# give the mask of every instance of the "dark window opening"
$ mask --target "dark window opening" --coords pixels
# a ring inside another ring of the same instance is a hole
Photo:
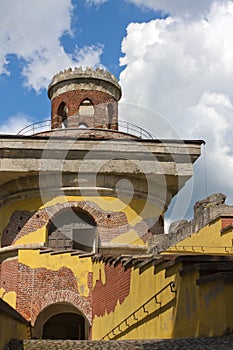
[[[70,208],[69,210],[65,210],[60,213],[53,218],[49,226],[48,231],[48,246],[53,249],[57,250],[62,249],[74,249],[83,251],[87,252],[91,252],[95,250],[96,234],[96,227],[95,223],[86,213],[79,211],[74,211]]]
[[[112,127],[113,111],[113,106],[112,104],[108,104],[107,108],[108,112],[108,129],[111,129]]]
[[[67,128],[68,126],[68,118],[67,113],[68,115],[68,109],[65,103],[64,102],[60,102],[62,103],[59,106],[58,111],[58,115],[61,119],[61,127],[63,128]]]

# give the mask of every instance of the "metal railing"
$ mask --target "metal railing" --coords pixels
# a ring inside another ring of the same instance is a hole
[[[98,123],[91,128],[86,128],[83,130],[88,129],[100,129],[117,131],[126,133],[140,138],[149,139],[153,139],[153,136],[146,130],[145,129],[126,121],[120,120],[119,119],[117,123],[108,124],[107,126],[103,126]],[[18,132],[17,135],[33,135],[36,133],[50,131],[51,129],[51,120],[42,120],[44,121],[39,121],[31,124],[25,127]],[[74,124],[70,129],[75,128]],[[62,128],[57,129],[62,131]]]
[[[233,254],[233,246],[204,246],[206,245],[194,246],[195,245],[186,246],[180,245],[178,246],[174,245],[176,246],[172,246],[166,249],[166,253],[184,252],[187,253],[203,253],[207,254],[209,253],[213,253],[218,254],[216,253],[227,254]]]
[[[42,120],[44,121],[39,121],[28,125],[22,129],[16,134],[18,135],[32,135],[38,132],[48,131],[51,130],[51,120]]]
[[[161,302],[158,302],[157,300],[157,296],[167,289],[169,286],[172,293],[174,293],[176,292],[174,288],[175,288],[175,283],[176,282],[172,281],[165,286],[159,291],[154,295],[138,308],[133,312],[129,315],[122,321],[118,324],[104,336],[100,339],[105,340],[107,340],[105,339],[111,340],[115,338],[117,336],[115,332],[118,331],[120,334],[122,331],[121,326],[122,328],[124,324],[125,328],[130,327],[129,320],[130,319],[132,318],[134,321],[138,322],[139,320],[137,316],[137,312],[138,314],[141,309],[146,314],[150,313],[148,312],[150,311],[146,310],[146,306],[152,301],[155,300],[155,303],[160,305],[161,308]],[[113,337],[110,336],[112,335]]]

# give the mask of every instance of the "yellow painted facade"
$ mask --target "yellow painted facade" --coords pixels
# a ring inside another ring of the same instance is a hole
[[[77,256],[71,256],[71,254],[67,254],[51,255],[44,254],[40,255],[39,251],[35,250],[19,250],[19,262],[34,269],[39,268],[44,268],[48,270],[57,271],[63,267],[65,267],[71,270],[76,278],[77,282],[77,287],[78,291],[81,296],[88,296],[89,292],[88,286],[87,281],[88,283],[88,273],[92,271],[91,258],[83,258],[81,259]]]
[[[139,269],[132,270],[130,285],[130,293],[123,303],[117,305],[114,311],[101,317],[94,318],[93,323],[93,339],[101,339],[110,331],[130,315],[136,310],[140,309],[127,320],[128,326],[125,322],[105,339],[112,339],[116,337],[120,339],[133,339],[158,338],[160,337],[167,338],[171,337],[172,332],[173,308],[175,297],[175,293],[171,292],[171,289],[169,283],[173,281],[173,275],[165,279],[165,270],[158,271],[158,273],[154,274],[154,267],[151,267],[140,273]],[[140,307],[157,294],[156,300],[154,299],[145,305],[146,312]]]
[[[58,204],[63,204],[69,202],[80,202],[85,199],[99,206],[102,210],[110,212],[121,212],[125,213],[129,224],[133,227],[144,219],[156,216],[160,212],[159,208],[153,205],[148,206],[146,211],[143,210],[144,205],[144,201],[140,200],[132,200],[129,205],[119,199],[111,197],[92,197],[84,198],[81,196],[60,196],[50,200],[43,204],[39,198],[15,202],[1,208],[0,215],[1,216],[0,229],[1,234],[8,223],[12,214],[17,210],[32,211],[45,209]],[[20,238],[14,243],[15,245],[26,244],[33,244],[46,242],[47,237],[46,224],[43,227]],[[111,243],[126,244],[145,245],[135,230],[131,229],[128,232],[124,233],[113,239]]]
[[[119,303],[114,311],[101,317],[96,317],[93,322],[93,335],[94,339],[99,339],[107,335],[105,339],[131,339],[154,338],[190,337],[221,335],[229,330],[233,330],[233,323],[232,319],[233,309],[231,300],[233,293],[233,284],[227,284],[222,280],[213,281],[199,286],[195,283],[200,276],[198,271],[194,271],[181,277],[178,272],[182,269],[181,264],[177,264],[172,268],[164,269],[161,267],[155,268],[152,266],[140,273],[138,269],[132,270],[131,277],[130,293],[121,305]],[[231,254],[231,250],[233,235],[232,228],[225,233],[221,234],[221,218],[219,218],[197,232],[191,235],[180,242],[174,247],[168,249],[164,254],[188,254],[193,255],[216,254],[224,256]],[[159,293],[163,288],[174,280],[176,293],[171,292],[171,287],[165,288],[163,292]],[[159,294],[155,299],[145,306],[145,310],[141,306],[157,293]],[[127,319],[127,317],[137,310],[136,314]]]
[[[21,340],[30,339],[30,331],[29,327],[25,324],[3,313],[0,313],[0,350],[5,350],[7,347],[8,342],[12,339],[17,339]]]
[[[122,303],[118,302],[113,311],[100,316],[94,316],[92,327],[92,339],[143,339],[185,337],[222,335],[228,329],[233,330],[233,323],[232,319],[233,309],[231,301],[233,290],[233,284],[227,284],[222,280],[217,280],[198,286],[196,282],[200,276],[200,272],[195,270],[187,274],[180,276],[183,265],[179,262],[168,268],[164,262],[155,266],[150,264],[141,270],[133,267],[130,274],[130,284],[129,293]],[[49,254],[40,254],[40,250],[24,249],[18,249],[18,262],[33,269],[42,268],[53,271],[57,271],[63,267],[70,269],[73,273],[77,282],[77,290],[80,296],[87,297],[91,294],[88,283],[88,274],[92,272],[92,290],[96,287],[97,281],[101,281],[104,287],[107,283],[104,262],[93,262],[91,257],[80,258],[77,254],[73,256],[69,253],[53,255]],[[233,236],[232,229],[221,234],[221,217],[200,230],[168,249],[163,255],[170,254],[180,255],[184,254],[191,255],[215,254],[230,255]],[[16,202],[5,207],[1,211],[1,231],[6,226],[15,210],[22,210],[33,211],[38,210],[67,202],[82,201],[82,197],[71,196],[67,197],[58,197],[44,204],[39,199]],[[125,203],[111,197],[99,198],[90,197],[89,199],[105,211],[124,211],[131,225],[141,222],[143,218],[139,214],[143,203],[134,200],[133,205],[124,207]],[[47,238],[46,225],[16,241],[14,245],[25,244],[33,244],[46,242]],[[110,242],[121,245],[130,242],[139,245],[145,244],[133,229],[121,235]],[[0,292],[0,297],[15,308],[17,296],[13,291],[8,293],[2,288]],[[152,216],[152,212],[156,212],[157,208],[152,208],[147,217]],[[122,279],[124,274],[122,267]],[[16,325],[12,327],[20,327]]]
[[[16,292],[12,291],[10,292],[6,292],[4,288],[0,288],[0,298],[9,304],[11,307],[15,309],[16,307],[16,299],[17,295]]]
[[[113,312],[102,317],[96,317],[93,321],[93,339],[100,339],[104,337],[105,340],[112,339],[138,339],[169,338],[209,336],[223,335],[226,332],[233,329],[232,314],[232,303],[230,299],[232,297],[233,289],[232,285],[224,285],[223,281],[212,282],[201,286],[196,285],[196,281],[199,273],[196,271],[181,278],[179,275],[180,265],[176,265],[170,272],[163,269],[154,274],[154,267],[149,268],[141,274],[136,270],[132,272],[131,279],[130,294],[122,304],[118,304]],[[175,287],[173,291],[169,283],[175,281]],[[141,306],[153,297],[153,296],[157,296],[148,303],[143,307]],[[135,315],[131,314],[135,311]]]
[[[232,239],[233,241],[233,229],[229,229],[226,233],[221,233],[222,224],[221,223],[221,216],[211,223],[201,229],[197,232],[179,242],[174,246],[170,247],[165,253],[189,253],[194,254],[192,253],[205,254],[232,254],[233,252]]]

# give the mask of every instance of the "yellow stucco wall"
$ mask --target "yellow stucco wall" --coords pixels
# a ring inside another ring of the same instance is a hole
[[[138,319],[139,326],[132,315],[127,321],[128,327],[125,322],[120,328],[114,331],[115,335],[121,339],[133,339],[154,338],[158,338],[162,337],[167,338],[171,337],[173,330],[172,326],[173,326],[175,294],[171,292],[170,286],[160,293],[159,292],[173,280],[174,276],[165,277],[165,270],[161,270],[154,274],[154,267],[151,267],[140,273],[139,269],[132,270],[131,275],[130,288],[130,292],[122,304],[118,303],[114,311],[101,317],[95,317],[93,321],[93,326],[92,331],[93,339],[99,339],[103,337],[116,326],[134,311],[156,294],[158,293],[157,300],[153,299],[145,306],[146,313],[142,308],[134,315]],[[114,334],[110,333],[109,338],[114,338]]]
[[[179,242],[174,246],[169,248],[166,252],[171,253],[171,252],[178,253],[184,252],[185,253],[194,253],[209,254],[207,253],[216,254],[233,254],[232,238],[233,240],[233,230],[230,230],[223,234],[220,233],[221,227],[221,218],[218,219],[206,226],[201,229],[197,232]]]
[[[154,205],[147,205],[146,211],[144,210],[145,202],[141,200],[134,200],[127,202],[127,200],[123,201],[117,198],[104,196],[100,197],[90,197],[84,199],[96,204],[104,211],[121,212],[125,213],[129,224],[133,227],[144,219],[146,218],[153,217],[160,214],[160,209]],[[41,199],[31,199],[15,202],[3,207],[0,212],[0,235],[8,223],[12,214],[17,210],[34,211],[44,209],[59,204],[63,204],[66,202],[79,202],[84,200],[83,196],[59,196],[47,201],[46,203],[42,203]],[[15,245],[41,243],[46,241],[46,223],[43,227],[20,238],[14,243]],[[118,236],[117,238],[113,239],[111,243],[125,244],[146,245],[134,229],[130,229],[129,231]]]
[[[7,344],[12,338],[22,340],[29,339],[30,335],[30,331],[28,326],[25,324],[3,313],[0,313],[0,350],[6,350]]]
[[[233,330],[233,323],[232,319],[233,309],[231,301],[233,293],[232,284],[224,285],[223,281],[212,282],[200,286],[196,285],[196,281],[199,276],[199,272],[195,271],[182,277],[178,274],[183,266],[179,263],[167,270],[159,265],[155,268],[150,266],[141,271],[137,268],[132,269],[130,277],[130,290],[128,295],[122,303],[118,303],[113,312],[94,318],[92,328],[92,339],[100,339],[125,319],[133,312],[139,308],[135,315],[109,335],[109,339],[116,338],[122,339],[163,338],[221,335],[229,328]],[[93,289],[99,279],[105,286],[106,282],[104,263],[92,263],[91,258],[79,258],[68,253],[55,255],[45,254],[39,254],[39,250],[19,250],[18,257],[19,262],[33,269],[40,268],[56,271],[63,267],[67,267],[73,272],[77,282],[77,289],[80,295],[86,298],[89,294],[88,279],[88,273],[93,272]],[[199,231],[186,238],[174,247],[168,249],[167,253],[171,253],[230,254],[225,248],[232,246],[233,233],[229,231],[221,235],[221,218],[208,225]],[[129,205],[111,197],[101,198],[90,197],[89,201],[95,202],[101,209],[108,211],[123,211],[126,215],[129,223],[133,226],[140,222],[146,215],[140,216],[143,204],[139,201],[135,201]],[[0,230],[4,230],[14,210],[23,210],[34,211],[67,201],[83,201],[82,197],[71,196],[67,197],[58,197],[43,204],[39,199],[18,202],[4,207],[1,212]],[[16,244],[38,243],[46,241],[46,224],[43,227],[19,239]],[[144,244],[133,229],[114,239],[112,243],[125,243]],[[11,292],[5,293],[2,287],[0,293],[1,297],[14,307],[16,303],[16,295]],[[155,215],[157,208],[151,207],[147,217]],[[175,293],[171,291],[169,283],[175,281]],[[144,309],[140,307],[156,294],[158,295],[146,305]],[[13,325],[12,329],[17,329],[18,325]]]
[[[224,297],[224,285],[223,281],[217,281],[197,286],[196,281],[199,276],[199,271],[194,271],[180,278],[177,287],[177,295],[172,337],[189,337],[221,335],[223,334],[227,327],[226,320],[225,307],[226,303]],[[230,291],[233,291],[232,286]]]
[[[71,254],[60,254],[56,255],[44,254],[41,255],[39,251],[35,250],[20,250],[18,254],[18,259],[19,263],[26,265],[33,269],[40,268],[44,268],[48,270],[57,271],[61,268],[65,267],[69,269],[73,272],[77,282],[77,289],[80,295],[86,297],[89,295],[88,280],[88,273],[92,271],[92,265],[91,258],[79,258],[79,256],[71,256]]]
[[[12,308],[16,308],[16,299],[17,295],[16,292],[12,291],[8,292],[6,292],[4,288],[0,288],[0,298],[9,304]]]
[[[233,310],[232,304],[233,284],[224,284],[224,281],[220,280],[197,286],[196,281],[199,277],[199,271],[194,271],[181,277],[178,272],[183,268],[180,262],[164,271],[159,265],[154,273],[153,265],[140,274],[138,269],[133,270],[131,274],[130,292],[128,296],[121,305],[118,303],[114,311],[101,317],[95,317],[93,321],[93,339],[100,339],[129,316],[135,310],[141,306],[154,295],[159,292],[158,297],[145,306],[145,312],[142,307],[135,315],[138,320],[137,322],[132,315],[127,321],[122,324],[106,337],[105,340],[112,339],[137,339],[190,337],[207,336],[219,336],[224,334],[228,330],[233,330],[232,314]],[[159,293],[171,281],[175,281],[175,293],[171,292],[170,286]]]

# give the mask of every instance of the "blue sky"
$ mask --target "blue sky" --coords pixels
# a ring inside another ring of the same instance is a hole
[[[233,2],[229,0],[214,0],[197,1],[175,0],[19,0],[0,0],[1,7],[0,44],[0,96],[1,102],[0,125],[0,133],[14,133],[26,125],[50,117],[50,102],[47,96],[47,86],[53,75],[59,71],[70,66],[85,66],[104,67],[117,76],[122,87],[121,118],[146,128],[158,138],[204,139],[206,143],[205,154],[207,177],[207,191],[204,176],[204,156],[196,163],[193,187],[189,184],[189,192],[182,194],[180,201],[185,204],[181,214],[174,212],[175,217],[181,216],[194,201],[214,192],[223,192],[228,196],[229,202],[233,204],[233,186],[231,182],[233,171],[233,91],[232,87],[233,75]]]
[[[142,22],[151,20],[161,15],[160,11],[156,11],[145,8],[141,8],[132,3],[125,2],[124,0],[116,0],[107,2],[101,5],[91,4],[84,0],[71,1],[72,7],[70,14],[70,28],[64,31],[59,38],[60,44],[68,54],[72,54],[75,50],[77,46],[81,49],[87,47],[99,47],[101,54],[100,60],[96,65],[102,65],[118,77],[123,68],[119,64],[119,59],[121,55],[121,43],[123,38],[126,34],[127,25],[132,22]],[[3,74],[0,79],[0,93],[1,99],[4,103],[1,110],[1,122],[5,123],[8,118],[20,114],[27,116],[32,122],[40,120],[49,117],[50,111],[50,103],[46,94],[46,87],[36,87],[36,92],[33,86],[25,87],[25,77],[22,72],[26,62],[25,57],[20,57],[15,53],[8,52],[6,56],[8,74]],[[17,15],[17,11],[13,6],[9,8],[9,15],[13,20]],[[26,36],[28,31],[30,31],[30,27],[28,24],[22,34]],[[55,72],[51,71],[51,75],[47,77],[49,82]],[[41,18],[41,22],[36,29],[40,30],[40,25],[43,25],[43,18]],[[51,14],[49,20],[53,21],[56,17]],[[12,96],[14,96],[14,103],[12,103]],[[49,22],[46,25],[49,31]],[[37,4],[36,0],[31,2]],[[34,8],[36,12],[36,4]]]

